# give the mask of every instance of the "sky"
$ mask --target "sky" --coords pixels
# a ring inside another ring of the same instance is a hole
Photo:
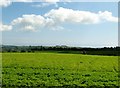
[[[19,2],[14,2],[6,5],[6,4],[2,6],[2,20],[0,23],[2,26],[0,31],[2,32],[2,44],[9,45],[48,45],[46,46],[53,45],[65,45],[69,46],[88,47],[102,47],[113,46],[113,47],[118,45],[118,18],[117,20],[118,14],[118,3],[116,2],[71,2],[67,1],[68,2],[25,2],[27,3]]]

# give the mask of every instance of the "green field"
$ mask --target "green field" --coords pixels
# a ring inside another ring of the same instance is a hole
[[[116,56],[102,56],[92,55],[72,54],[67,54],[49,53],[3,53],[2,56],[2,80],[3,80],[2,83],[3,87],[8,88],[13,87],[11,88],[17,87],[22,88],[26,87],[35,88],[40,88],[57,86],[64,86],[65,88],[69,88],[69,87],[73,88],[79,86],[118,86],[118,57]]]

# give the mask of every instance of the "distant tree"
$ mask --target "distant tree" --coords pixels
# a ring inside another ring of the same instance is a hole
[[[21,52],[27,52],[25,50],[21,50]]]

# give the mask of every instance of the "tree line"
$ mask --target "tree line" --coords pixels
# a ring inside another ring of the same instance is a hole
[[[80,54],[84,54],[99,55],[111,55],[118,56],[120,52],[120,47],[110,47],[96,48],[90,48],[84,47],[86,48],[80,47],[70,47],[65,45],[59,46],[60,45],[54,46],[13,46],[7,45],[3,45],[1,46],[0,47],[1,47],[0,52],[4,52],[2,53],[7,52],[22,52],[20,53],[27,52],[49,52],[64,53],[69,53]]]

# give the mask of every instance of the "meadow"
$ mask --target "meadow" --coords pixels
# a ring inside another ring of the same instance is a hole
[[[2,56],[2,84],[3,88],[11,88],[9,87],[16,88],[27,88],[25,87],[34,88],[42,88],[47,87],[52,88],[56,87],[73,88],[82,87],[80,86],[87,87],[91,86],[95,87],[106,86],[117,87],[118,85],[118,56],[106,56],[90,55],[74,54],[46,53],[3,53]]]

